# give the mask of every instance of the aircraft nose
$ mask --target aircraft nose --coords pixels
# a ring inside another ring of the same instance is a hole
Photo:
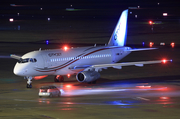
[[[17,64],[16,64],[13,71],[14,74],[19,76],[23,76],[24,75],[23,71],[24,72],[23,68]]]
[[[20,72],[22,71],[17,70],[16,66],[13,71],[14,74],[16,75],[20,75],[21,73]]]

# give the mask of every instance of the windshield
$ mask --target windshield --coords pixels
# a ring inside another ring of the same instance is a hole
[[[27,58],[23,59],[20,59],[19,63],[23,63],[32,62],[36,62],[38,61],[34,58]]]

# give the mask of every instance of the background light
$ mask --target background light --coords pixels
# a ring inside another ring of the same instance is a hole
[[[12,18],[10,18],[9,21],[12,22],[15,20]]]
[[[46,44],[49,44],[49,40],[46,40]]]
[[[168,13],[163,13],[163,16],[168,16]]]
[[[152,25],[154,23],[151,21],[149,21],[149,24]]]
[[[175,44],[173,41],[171,44],[172,49],[173,47],[174,49]]]

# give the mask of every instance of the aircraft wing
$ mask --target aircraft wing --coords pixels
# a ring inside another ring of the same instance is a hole
[[[15,55],[16,54],[11,54],[10,56],[11,58],[16,59],[20,61],[22,60],[21,56]]]
[[[88,67],[85,69],[83,70],[86,71],[90,70],[95,69],[95,71],[102,71],[100,70],[105,69],[109,67],[110,67],[118,69],[122,69],[123,66],[134,66],[132,65],[141,67],[145,64],[152,64],[161,63],[165,63],[169,61],[173,61],[171,60],[156,60],[154,61],[147,61],[133,62],[118,63],[110,64],[105,64],[93,65],[89,67]]]

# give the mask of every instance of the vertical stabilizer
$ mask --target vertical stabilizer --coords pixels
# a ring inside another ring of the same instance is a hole
[[[124,10],[121,15],[117,24],[114,30],[113,34],[112,34],[108,44],[110,46],[124,46],[126,42],[126,38],[127,24],[128,10]]]

